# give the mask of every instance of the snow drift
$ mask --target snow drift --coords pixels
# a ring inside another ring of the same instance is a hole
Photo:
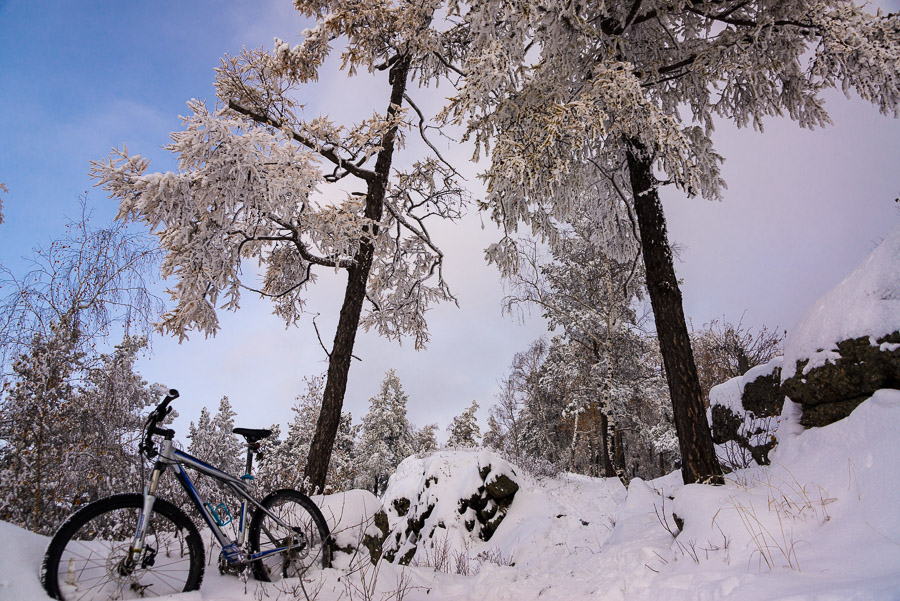
[[[460,532],[454,550],[467,555],[469,563],[449,562],[439,570],[421,557],[407,566],[381,562],[373,567],[363,550],[357,559],[341,553],[336,568],[320,573],[304,587],[322,601],[363,598],[364,585],[370,598],[387,600],[401,588],[407,601],[516,600],[689,600],[704,599],[820,601],[842,599],[885,601],[900,599],[900,516],[895,507],[900,494],[900,473],[895,458],[900,455],[900,390],[881,390],[845,419],[826,427],[805,431],[782,441],[772,454],[773,465],[742,470],[729,475],[725,486],[681,485],[678,472],[654,481],[633,480],[627,491],[617,479],[596,479],[573,475],[537,480],[515,469],[519,489],[505,517],[487,542]],[[46,539],[7,524],[0,524],[0,600],[45,599],[36,578]],[[362,490],[319,499],[344,545],[372,532],[370,522],[382,503]],[[261,594],[284,594],[266,585],[220,576],[210,567],[201,590],[169,600],[245,601]],[[417,491],[428,467],[454,471],[489,456],[475,452],[442,451],[429,465],[428,458],[408,462],[390,483],[393,490]],[[455,503],[436,503],[429,518],[456,524],[460,514]],[[446,478],[446,498],[457,498],[461,490],[452,478]]]

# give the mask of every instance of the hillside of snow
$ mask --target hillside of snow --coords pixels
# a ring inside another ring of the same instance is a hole
[[[900,471],[896,459],[900,454],[900,391],[883,389],[863,404],[845,420],[785,438],[773,453],[773,464],[732,473],[725,486],[681,485],[678,472],[652,482],[633,480],[627,490],[618,480],[568,475],[538,481],[513,467],[520,488],[506,516],[488,543],[458,532],[455,500],[436,506],[431,518],[446,523],[446,545],[405,567],[383,562],[373,569],[364,550],[356,556],[339,554],[334,568],[316,574],[316,581],[303,584],[310,596],[324,601],[361,599],[422,601],[503,600],[678,600],[715,599],[800,601],[850,599],[871,601],[900,599]],[[0,522],[0,600],[45,600],[38,581],[38,569],[47,539]],[[297,582],[286,581],[276,587],[219,575],[214,567],[209,567],[201,590],[165,599],[221,601],[304,597]],[[344,545],[372,529],[371,517],[381,504],[369,492],[354,491],[319,499]],[[454,495],[453,470],[475,460],[492,461],[487,451],[441,451],[435,456],[407,459],[389,486],[394,490],[416,490],[427,465],[449,475],[443,494]]]
[[[797,361],[809,360],[804,373],[837,357],[837,343],[844,340],[867,336],[873,341],[887,334],[900,330],[900,226],[896,226],[862,263],[840,283],[811,306],[791,330],[786,338],[782,381],[786,380],[795,374]]]

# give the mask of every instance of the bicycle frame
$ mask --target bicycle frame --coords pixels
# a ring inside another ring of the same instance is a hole
[[[178,479],[191,501],[199,512],[222,548],[228,565],[240,566],[247,565],[254,561],[271,555],[290,551],[292,546],[280,547],[246,556],[241,551],[246,541],[246,533],[248,501],[259,511],[263,511],[280,525],[291,531],[291,527],[266,508],[252,496],[241,480],[175,448],[171,439],[167,437],[163,442],[156,462],[151,473],[149,484],[144,491],[144,507],[135,534],[132,548],[131,561],[136,563],[144,549],[144,541],[146,533],[146,521],[143,516],[150,515],[156,496],[158,481],[167,467],[174,466]],[[240,513],[236,540],[232,540],[226,535],[218,521],[212,514],[211,507],[197,490],[184,467],[190,467],[225,484],[232,493],[241,499]],[[244,478],[251,478],[249,472]]]

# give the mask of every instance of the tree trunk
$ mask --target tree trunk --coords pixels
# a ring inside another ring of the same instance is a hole
[[[702,399],[702,395],[683,310],[682,297],[677,281],[662,207],[656,187],[652,159],[640,142],[631,139],[627,159],[646,272],[646,280],[671,397],[674,418],[682,459],[682,474],[684,483],[705,482],[723,484],[722,472],[717,459]]]
[[[616,473],[615,469],[610,458],[609,421],[605,413],[601,412],[600,417],[601,449],[601,463],[603,477],[615,477]]]
[[[329,463],[340,420],[355,339],[366,294],[366,288],[374,254],[374,240],[362,240],[354,259],[354,264],[348,271],[348,280],[330,357],[322,406],[307,459],[306,474],[311,491],[324,491]],[[385,133],[374,169],[375,177],[367,182],[365,216],[376,222],[381,220],[384,200],[388,185],[397,129],[392,127]],[[390,71],[391,96],[386,115],[391,117],[400,110],[407,83],[410,61],[404,56],[396,61]],[[373,238],[377,233],[377,228],[372,232]]]
[[[570,453],[568,471],[573,472],[575,471],[576,452],[579,432],[579,423],[580,413],[576,413],[574,419],[572,440],[570,446]]]
[[[626,472],[627,468],[623,437],[623,431],[616,427],[615,426],[613,439],[615,455],[615,462],[619,467],[620,474],[618,474],[623,483],[627,485],[628,476]]]

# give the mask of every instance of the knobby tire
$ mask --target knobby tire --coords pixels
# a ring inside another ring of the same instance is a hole
[[[123,573],[121,566],[136,529],[137,519],[143,507],[143,494],[132,493],[115,495],[88,504],[66,520],[50,541],[44,559],[41,574],[42,584],[50,597],[63,601],[102,601],[157,596],[199,589],[203,576],[205,550],[194,523],[177,507],[168,501],[156,499],[149,522],[143,554],[131,573]]]
[[[292,550],[282,553],[277,553],[253,562],[254,577],[261,581],[277,581],[287,577],[302,577],[310,570],[330,567],[332,550],[329,529],[322,513],[312,500],[298,491],[287,489],[281,489],[270,494],[262,500],[262,505],[292,527],[292,532],[287,531],[262,510],[256,510],[251,521],[248,536],[252,553],[290,546]]]

